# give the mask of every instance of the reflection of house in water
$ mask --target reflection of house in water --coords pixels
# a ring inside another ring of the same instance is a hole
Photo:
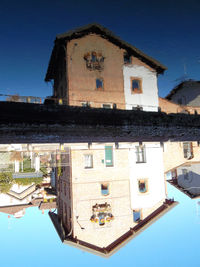
[[[35,200],[28,204],[20,205],[16,205],[10,206],[0,207],[0,211],[1,213],[5,213],[11,216],[11,215],[16,218],[20,218],[24,216],[26,212],[26,209],[32,207],[37,207],[37,205],[39,209],[43,211],[41,212],[44,213],[44,210],[48,210],[55,209],[56,207],[56,203],[55,201],[51,202],[44,203],[44,202],[40,200],[39,201],[35,201]]]
[[[170,183],[174,185],[189,196],[193,198],[200,195],[200,180],[200,149],[199,142],[166,142],[164,145],[164,151],[163,155],[164,159],[164,169],[166,174],[171,176]]]
[[[30,203],[34,198],[34,196],[37,196],[37,198],[42,198],[41,190],[36,188],[36,184],[32,183],[28,185],[20,185],[15,183],[15,184],[12,185],[10,189],[7,193],[0,193],[0,206],[6,206],[21,205]]]
[[[51,165],[52,153],[54,153],[56,149],[58,149],[60,145],[58,144],[6,144],[0,146],[0,173],[4,172],[11,173],[13,179],[26,179],[43,178],[43,185],[50,186],[51,184]]]
[[[159,216],[166,212],[173,203],[173,201],[166,201],[166,193],[162,155],[162,148],[159,143],[93,143],[91,144],[76,144],[65,147],[63,151],[57,155],[57,167],[55,171],[57,182],[57,201],[58,209],[57,214],[51,213],[49,214],[63,242],[94,252],[100,253],[100,255],[109,256],[143,229],[151,223]]]
[[[37,206],[42,210],[52,208],[56,208],[56,196],[54,191],[52,190],[50,180],[50,171],[51,153],[55,151],[55,145],[53,144],[10,144],[0,145],[0,207],[0,211],[12,215],[17,218],[22,217],[25,213],[25,209],[30,207]],[[58,147],[57,143],[56,147]]]
[[[190,197],[192,198],[199,197],[200,197],[200,162],[191,162],[190,164],[188,163],[183,164],[172,170],[171,171],[171,180],[168,181]]]
[[[200,162],[200,149],[199,142],[167,142],[165,143],[164,144],[164,151],[163,155],[164,161],[164,168],[165,172],[167,172],[185,163],[198,162]]]

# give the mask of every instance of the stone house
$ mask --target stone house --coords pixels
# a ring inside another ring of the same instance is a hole
[[[178,166],[172,170],[171,171],[171,176],[169,182],[182,192],[191,198],[199,198],[200,196],[200,162],[187,162],[183,164],[179,166]]]

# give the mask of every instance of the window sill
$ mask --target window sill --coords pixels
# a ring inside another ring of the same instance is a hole
[[[144,92],[140,91],[135,91],[137,90],[133,91],[131,89],[131,94],[142,94]]]

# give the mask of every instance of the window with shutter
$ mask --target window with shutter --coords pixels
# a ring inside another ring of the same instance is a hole
[[[106,167],[110,167],[113,166],[113,147],[111,146],[105,146],[105,161]]]

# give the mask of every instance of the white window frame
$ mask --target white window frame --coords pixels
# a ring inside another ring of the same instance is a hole
[[[87,169],[92,169],[93,167],[93,154],[84,154],[84,168]]]

